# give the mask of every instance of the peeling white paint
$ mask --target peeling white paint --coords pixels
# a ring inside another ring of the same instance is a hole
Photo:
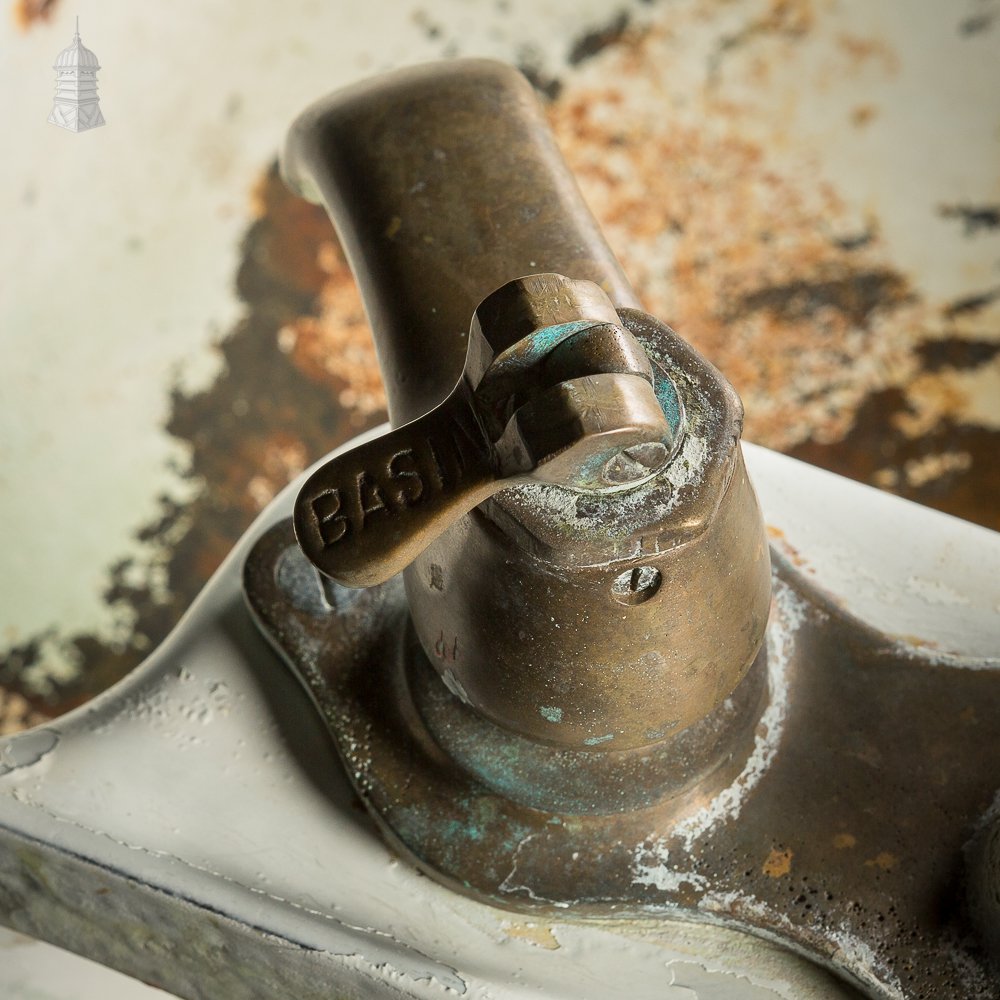
[[[56,730],[48,728],[31,730],[14,737],[0,746],[0,776],[15,770],[32,767],[54,750],[59,743],[60,735]]]
[[[968,606],[971,602],[968,596],[961,593],[940,580],[930,579],[910,574],[905,583],[906,592],[922,599],[928,603],[946,607],[955,606]]]
[[[899,655],[935,666],[967,670],[1000,670],[1000,656],[974,657],[953,653],[904,638],[896,638],[893,643],[893,647]],[[997,643],[1000,649],[1000,631],[998,631]],[[1000,630],[1000,622],[997,629]]]
[[[668,963],[667,968],[671,975],[671,986],[675,989],[683,989],[694,1000],[730,1000],[735,994],[743,1000],[773,1000],[776,994],[774,988],[752,982],[747,976],[730,973],[721,973],[703,964],[691,961],[675,960]],[[795,993],[786,993],[782,990],[781,996],[786,996],[791,1000],[799,1000]]]

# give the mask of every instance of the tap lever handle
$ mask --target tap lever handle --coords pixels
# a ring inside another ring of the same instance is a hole
[[[478,412],[475,395],[464,378],[445,402],[422,417],[330,460],[309,478],[297,498],[294,514],[295,533],[305,554],[320,571],[346,586],[363,587],[381,583],[402,570],[453,522],[499,490],[528,481],[555,483],[582,490],[605,491],[631,487],[649,479],[665,464],[670,452],[670,432],[649,381],[635,374],[597,374],[560,382],[519,407],[496,442],[490,439]]]
[[[420,418],[334,458],[315,472],[302,487],[295,506],[294,525],[300,547],[320,571],[347,586],[362,587],[382,583],[410,563],[444,528],[506,484],[496,479],[492,448],[477,418],[467,383],[463,380],[442,404]]]
[[[501,489],[531,480],[598,492],[629,488],[650,479],[668,460],[674,436],[655,395],[651,364],[637,341],[617,323],[614,308],[596,285],[552,275],[535,275],[509,283],[485,300],[472,320],[463,375],[446,400],[423,416],[325,463],[305,484],[296,502],[294,524],[302,550],[320,571],[347,586],[371,586],[402,570],[455,520]],[[508,307],[495,315],[498,303]]]

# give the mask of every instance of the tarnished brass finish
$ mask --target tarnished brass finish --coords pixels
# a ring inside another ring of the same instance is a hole
[[[592,917],[705,919],[761,934],[811,956],[879,1000],[998,1000],[1000,979],[988,958],[1000,959],[997,896],[1000,866],[994,798],[1000,762],[1000,683],[995,669],[924,662],[828,603],[810,578],[779,558],[774,569],[777,599],[768,627],[766,679],[756,667],[715,714],[655,749],[583,752],[543,746],[494,727],[447,690],[406,631],[406,609],[397,580],[366,591],[337,591],[355,603],[336,611],[296,544],[286,521],[263,537],[246,565],[246,591],[257,619],[310,691],[335,737],[349,775],[392,846],[450,887],[497,905],[568,920]],[[977,707],[977,726],[956,734],[955,720]]]
[[[294,524],[303,550],[320,570],[344,585],[371,586],[401,571],[456,519],[501,489],[538,480],[594,493],[644,483],[666,464],[679,429],[670,425],[654,391],[651,364],[639,344],[620,324],[613,306],[597,285],[556,275],[537,275],[510,282],[485,301],[473,319],[465,368],[459,383],[444,402],[417,420],[334,459],[315,472],[300,491]],[[523,337],[512,342],[493,308],[498,298],[513,305],[516,321],[530,320]]]
[[[282,159],[282,173],[294,190],[328,207],[360,288],[376,340],[393,426],[400,426],[436,407],[458,382],[466,357],[465,335],[475,308],[492,292],[516,277],[549,272],[597,282],[617,307],[640,305],[581,197],[528,82],[512,68],[494,62],[466,60],[406,69],[343,90],[314,104],[292,125]],[[510,326],[511,339],[519,339],[517,321]]]
[[[913,663],[894,641],[854,621],[783,560],[772,569],[762,521],[739,446],[742,406],[726,380],[668,328],[642,312],[561,161],[527,84],[513,69],[470,61],[407,71],[341,93],[311,108],[292,130],[283,169],[298,188],[326,200],[356,272],[377,337],[395,430],[321,467],[301,495],[296,515],[297,547],[288,521],[262,536],[245,566],[245,590],[256,620],[303,681],[325,717],[356,788],[391,843],[434,877],[495,904],[578,916],[682,915],[721,921],[788,942],[880,998],[996,1000],[1000,991],[971,928],[996,951],[997,826],[984,826],[1000,768],[1000,718],[983,719],[976,769],[948,730],[964,707],[997,698],[996,672]],[[315,572],[303,551],[323,570],[353,584],[377,581],[412,559],[399,577],[357,592]],[[447,462],[435,464],[441,441],[457,442]],[[934,748],[923,763],[911,750],[919,744]],[[958,877],[967,851],[969,888]],[[591,447],[607,432],[614,448]]]
[[[727,382],[669,331],[626,309],[635,298],[561,160],[530,88],[518,72],[494,63],[471,61],[403,71],[315,104],[292,128],[282,169],[299,189],[322,194],[344,242],[374,326],[394,424],[392,435],[332,461],[303,488],[296,514],[296,531],[306,553],[323,572],[349,584],[372,584],[403,568],[415,633],[444,681],[486,717],[509,731],[543,743],[584,750],[611,743],[617,750],[655,744],[709,715],[736,687],[759,650],[769,606],[768,551],[758,508],[738,450],[743,408]],[[656,420],[649,411],[650,382],[655,391]]]
[[[505,491],[450,528],[420,554],[404,577],[415,631],[446,683],[484,716],[513,733],[558,747],[623,749],[654,744],[705,717],[737,686],[759,649],[769,608],[769,559],[763,526],[738,445],[741,408],[728,383],[668,330],[639,313],[623,311],[622,318],[659,370],[674,373],[686,421],[679,449],[664,471],[642,486],[621,493],[583,494],[539,483]],[[622,601],[620,579],[650,581],[643,591],[628,589]]]

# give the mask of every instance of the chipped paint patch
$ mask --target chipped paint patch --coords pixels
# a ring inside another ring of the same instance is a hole
[[[510,938],[525,941],[532,945],[547,950],[558,950],[561,946],[554,932],[554,928],[549,925],[531,922],[509,922],[502,925],[503,932]]]
[[[562,723],[563,711],[561,707],[546,707],[544,706],[539,709],[541,716],[549,722],[554,723]]]
[[[896,653],[937,666],[976,671],[981,670],[1000,670],[1000,656],[968,656],[952,653],[938,648],[937,644],[917,636],[902,635],[892,637],[892,644]]]
[[[766,987],[759,985],[746,976],[727,972],[710,971],[706,965],[688,960],[674,960],[667,963],[667,969],[671,977],[670,985],[674,990],[685,989],[684,1000],[730,1000],[734,997],[744,1000],[775,1000],[779,997],[792,1000],[792,993],[786,991],[785,984]]]
[[[792,866],[793,852],[789,849],[772,849],[763,864],[761,869],[764,874],[772,878],[780,878],[786,876],[790,873]]]
[[[892,852],[883,851],[878,853],[875,857],[868,859],[864,862],[866,867],[876,867],[883,871],[890,871],[897,865],[899,860]]]
[[[19,735],[0,747],[0,776],[19,769],[33,766],[39,762],[57,747],[61,735],[53,729],[38,729]]]

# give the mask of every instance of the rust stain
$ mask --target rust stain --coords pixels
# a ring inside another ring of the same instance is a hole
[[[263,441],[257,472],[247,483],[247,492],[250,500],[258,510],[262,509],[279,491],[288,481],[305,468],[308,457],[302,442],[287,431],[278,431]]]
[[[789,874],[792,864],[793,852],[788,849],[772,849],[762,867],[762,873],[772,878],[780,878]]]
[[[832,839],[833,847],[838,850],[850,849],[856,846],[857,840],[855,836],[849,833],[842,832],[835,835]]]
[[[0,688],[0,737],[7,736],[45,721],[48,716],[34,708],[30,701],[16,691]]]
[[[907,645],[919,648],[934,650],[940,649],[940,644],[936,641],[924,638],[916,635],[903,633],[894,636],[895,639]]]
[[[622,11],[605,25],[584,33],[573,44],[567,56],[567,62],[572,66],[577,65],[596,55],[604,49],[620,41],[625,34],[629,23],[629,16],[626,11]]]
[[[854,71],[858,70],[867,64],[878,64],[883,71],[890,74],[898,72],[900,65],[899,56],[884,39],[844,32],[837,35],[837,43],[842,52],[846,54]]]
[[[966,37],[970,37],[990,30],[998,15],[998,10],[986,10],[972,15],[962,20],[959,25],[959,34]]]
[[[952,320],[976,314],[1000,300],[1000,288],[996,287],[964,296],[953,302],[948,304],[944,311],[945,319]]]
[[[803,440],[833,441],[843,437],[862,398],[894,376],[904,379],[912,370],[912,330],[924,326],[924,311],[905,278],[891,269],[877,236],[859,249],[845,249],[833,235],[849,226],[847,210],[834,191],[822,183],[802,184],[760,144],[738,133],[743,108],[703,94],[704,112],[696,123],[661,113],[675,85],[670,76],[670,36],[654,27],[640,41],[602,53],[602,79],[630,78],[619,86],[567,82],[550,112],[553,128],[583,189],[649,311],[667,319],[733,381],[746,404],[748,438],[784,450]]]
[[[13,7],[13,15],[15,23],[20,30],[27,30],[38,22],[50,20],[58,4],[58,0],[15,0]]]
[[[903,465],[903,473],[909,486],[919,488],[950,473],[967,471],[971,467],[973,459],[969,452],[961,451],[949,451],[906,460]]]
[[[875,857],[865,861],[865,867],[876,867],[883,871],[891,871],[898,863],[898,858],[890,852],[884,851],[878,853]]]
[[[877,108],[870,104],[864,104],[856,107],[852,110],[851,117],[851,121],[854,126],[861,128],[867,126],[874,120],[878,113]]]
[[[965,236],[970,236],[996,229],[1000,229],[1000,204],[976,205],[965,203],[956,203],[939,206],[939,214],[945,219],[956,219],[962,222]]]
[[[335,381],[340,384],[336,400],[357,427],[363,425],[374,415],[385,412],[386,401],[372,338],[357,288],[339,248],[331,242],[323,245],[321,256],[326,274],[319,295],[320,312],[317,316],[300,316],[280,329],[278,336],[280,349],[289,354],[296,367],[306,376],[320,383]]]
[[[772,525],[766,525],[766,532],[782,553],[793,565],[810,573],[815,573],[814,569],[808,565],[808,561],[795,546],[788,541],[784,531]]]
[[[377,369],[371,347],[352,349],[359,340],[371,344],[358,296],[324,210],[290,195],[272,166],[253,189],[251,203],[256,218],[245,235],[236,286],[247,313],[219,344],[225,365],[210,388],[190,395],[174,390],[167,431],[187,445],[192,458],[182,475],[203,485],[191,503],[179,504],[166,496],[160,498],[160,516],[137,533],[140,551],[110,567],[103,599],[129,626],[126,639],[113,641],[89,634],[31,636],[8,651],[0,664],[0,729],[16,730],[70,710],[122,677],[165,637],[263,505],[304,466],[382,417]],[[31,666],[43,661],[52,643],[80,667],[78,673],[41,696],[25,682]],[[322,363],[323,351],[338,353],[334,364]]]
[[[321,248],[334,239],[332,228],[324,210],[294,195],[283,183],[274,169],[263,173],[251,190],[249,198],[249,207],[258,224],[251,228],[244,245],[245,251],[252,248],[253,262],[245,260],[237,279],[239,285],[245,277],[266,275],[267,279],[286,290],[301,293],[303,297],[299,305],[300,311],[310,311],[313,298],[321,291],[327,273],[320,261]]]
[[[770,0],[759,15],[750,17],[746,24],[731,33],[722,35],[714,53],[710,56],[708,70],[709,81],[713,83],[717,81],[724,58],[732,51],[744,48],[750,43],[769,36],[788,41],[798,39],[809,33],[814,28],[816,17],[812,0]],[[758,83],[767,76],[767,60],[756,56],[751,65],[751,75]],[[712,10],[710,5],[697,4],[694,10],[695,19],[708,20],[717,12]]]
[[[963,370],[948,368],[933,372],[925,372],[910,381],[907,393],[910,413],[896,416],[895,424],[910,438],[924,435],[943,419],[951,418],[960,423],[1000,429],[1000,357],[996,358],[974,369]]]
[[[329,387],[354,427],[364,426],[385,410],[385,398],[372,339],[360,295],[324,210],[293,195],[273,170],[263,176],[252,192],[251,207],[264,224],[260,229],[258,259],[268,274],[288,287],[302,291],[304,297],[299,307],[277,331],[277,346],[301,374],[318,385]],[[275,482],[276,489],[283,485],[280,475]]]
[[[745,400],[747,439],[988,526],[1000,528],[1000,510],[992,499],[1000,489],[1000,470],[994,458],[1000,445],[1000,395],[992,369],[979,370],[997,355],[1000,330],[966,337],[953,324],[978,316],[997,298],[992,289],[948,302],[931,301],[892,261],[873,216],[862,233],[840,195],[823,180],[822,164],[774,153],[749,135],[742,124],[748,108],[707,78],[701,93],[680,92],[670,69],[691,21],[709,21],[716,15],[710,5],[695,3],[672,11],[644,32],[633,29],[594,58],[593,72],[563,79],[559,98],[550,107],[550,120],[581,187],[649,311],[666,319],[727,375]],[[753,57],[780,59],[797,38],[815,29],[817,15],[810,5],[770,4],[759,17],[748,4],[744,27],[723,39],[725,53],[766,35],[770,43]],[[838,40],[841,74],[866,63],[894,72],[899,60],[884,42],[846,34]],[[993,205],[942,208],[943,214],[978,232],[993,225]],[[749,82],[758,69],[745,54],[741,64]],[[749,84],[741,91],[735,63],[730,93],[754,92]],[[683,114],[687,103],[699,114]]]

